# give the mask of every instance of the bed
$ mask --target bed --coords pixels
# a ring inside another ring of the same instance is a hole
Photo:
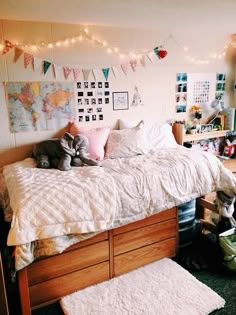
[[[181,147],[173,139],[163,146],[163,136],[160,137],[159,142],[151,145],[147,141],[147,130],[140,126],[124,131],[111,131],[106,142],[106,154],[101,167],[90,166],[74,168],[66,173],[55,169],[37,169],[35,159],[29,158],[4,166],[2,180],[6,186],[7,193],[1,194],[10,198],[4,201],[4,210],[5,220],[11,222],[11,228],[8,235],[7,244],[15,247],[15,267],[17,271],[22,310],[23,315],[30,314],[31,310],[53,302],[65,295],[93,284],[103,281],[164,257],[174,257],[178,249],[178,221],[177,206],[215,191],[223,191],[232,196],[236,195],[236,179],[213,154]],[[160,127],[155,135],[155,141],[161,133]],[[168,126],[164,126],[165,136],[170,130]]]

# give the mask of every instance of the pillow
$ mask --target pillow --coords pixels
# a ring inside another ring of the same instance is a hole
[[[146,127],[146,131],[148,140],[149,140],[149,144],[153,150],[160,149],[176,148],[178,145],[173,134],[172,130],[172,126],[167,123],[159,124],[155,123],[150,126]]]
[[[140,123],[141,123],[142,120],[132,121],[124,119],[119,119],[119,129],[122,130],[120,129],[132,128],[136,126]]]
[[[108,137],[110,131],[110,127],[97,128],[91,129],[87,129],[80,127],[74,123],[70,123],[69,128],[69,132],[73,135],[82,134],[86,136],[88,138],[89,142],[89,147],[88,152],[90,157],[96,160],[100,161],[104,159],[105,151],[105,147]]]
[[[130,157],[141,154],[145,154],[149,152],[150,148],[147,140],[143,120],[135,127],[126,129],[118,130],[112,130],[109,135],[106,146],[106,151],[105,158],[110,158],[112,159],[117,158]]]
[[[176,148],[178,145],[172,132],[172,128],[168,123],[158,124],[160,123],[156,123],[149,125],[145,124],[145,129],[149,143],[150,146],[153,150],[160,149]],[[130,128],[135,127],[138,123],[138,122],[126,120],[124,119],[119,119],[119,129]]]

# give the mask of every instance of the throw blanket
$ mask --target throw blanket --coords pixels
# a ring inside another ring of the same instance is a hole
[[[23,254],[33,241],[75,234],[80,235],[84,238],[91,236],[95,233],[117,227],[144,218],[153,214],[181,204],[214,191],[222,191],[232,196],[236,195],[236,179],[233,175],[214,155],[197,150],[190,150],[183,147],[175,149],[159,150],[151,154],[135,156],[131,158],[109,159],[103,161],[103,167],[79,167],[67,172],[63,172],[53,169],[47,170],[37,169],[33,159],[28,159],[4,167],[4,175],[10,198],[10,204],[13,211],[12,223],[8,238],[8,245],[20,245],[24,246]]]

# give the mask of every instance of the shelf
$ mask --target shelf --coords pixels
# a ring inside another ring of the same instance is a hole
[[[225,137],[228,131],[230,130],[223,130],[219,131],[216,131],[203,133],[191,134],[184,134],[183,137],[183,142],[196,141],[207,139],[209,139],[221,137]]]
[[[179,123],[175,123],[172,128],[173,128],[173,133],[178,144],[183,145],[184,142],[198,141],[206,139],[210,139],[215,138],[225,137],[229,130],[225,130],[209,132],[204,133],[190,134],[186,134],[185,131],[184,124]]]

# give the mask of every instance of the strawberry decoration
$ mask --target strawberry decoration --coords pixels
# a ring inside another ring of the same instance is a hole
[[[159,59],[162,59],[166,57],[167,55],[167,51],[162,49],[161,47],[155,47],[154,50],[155,53]]]

